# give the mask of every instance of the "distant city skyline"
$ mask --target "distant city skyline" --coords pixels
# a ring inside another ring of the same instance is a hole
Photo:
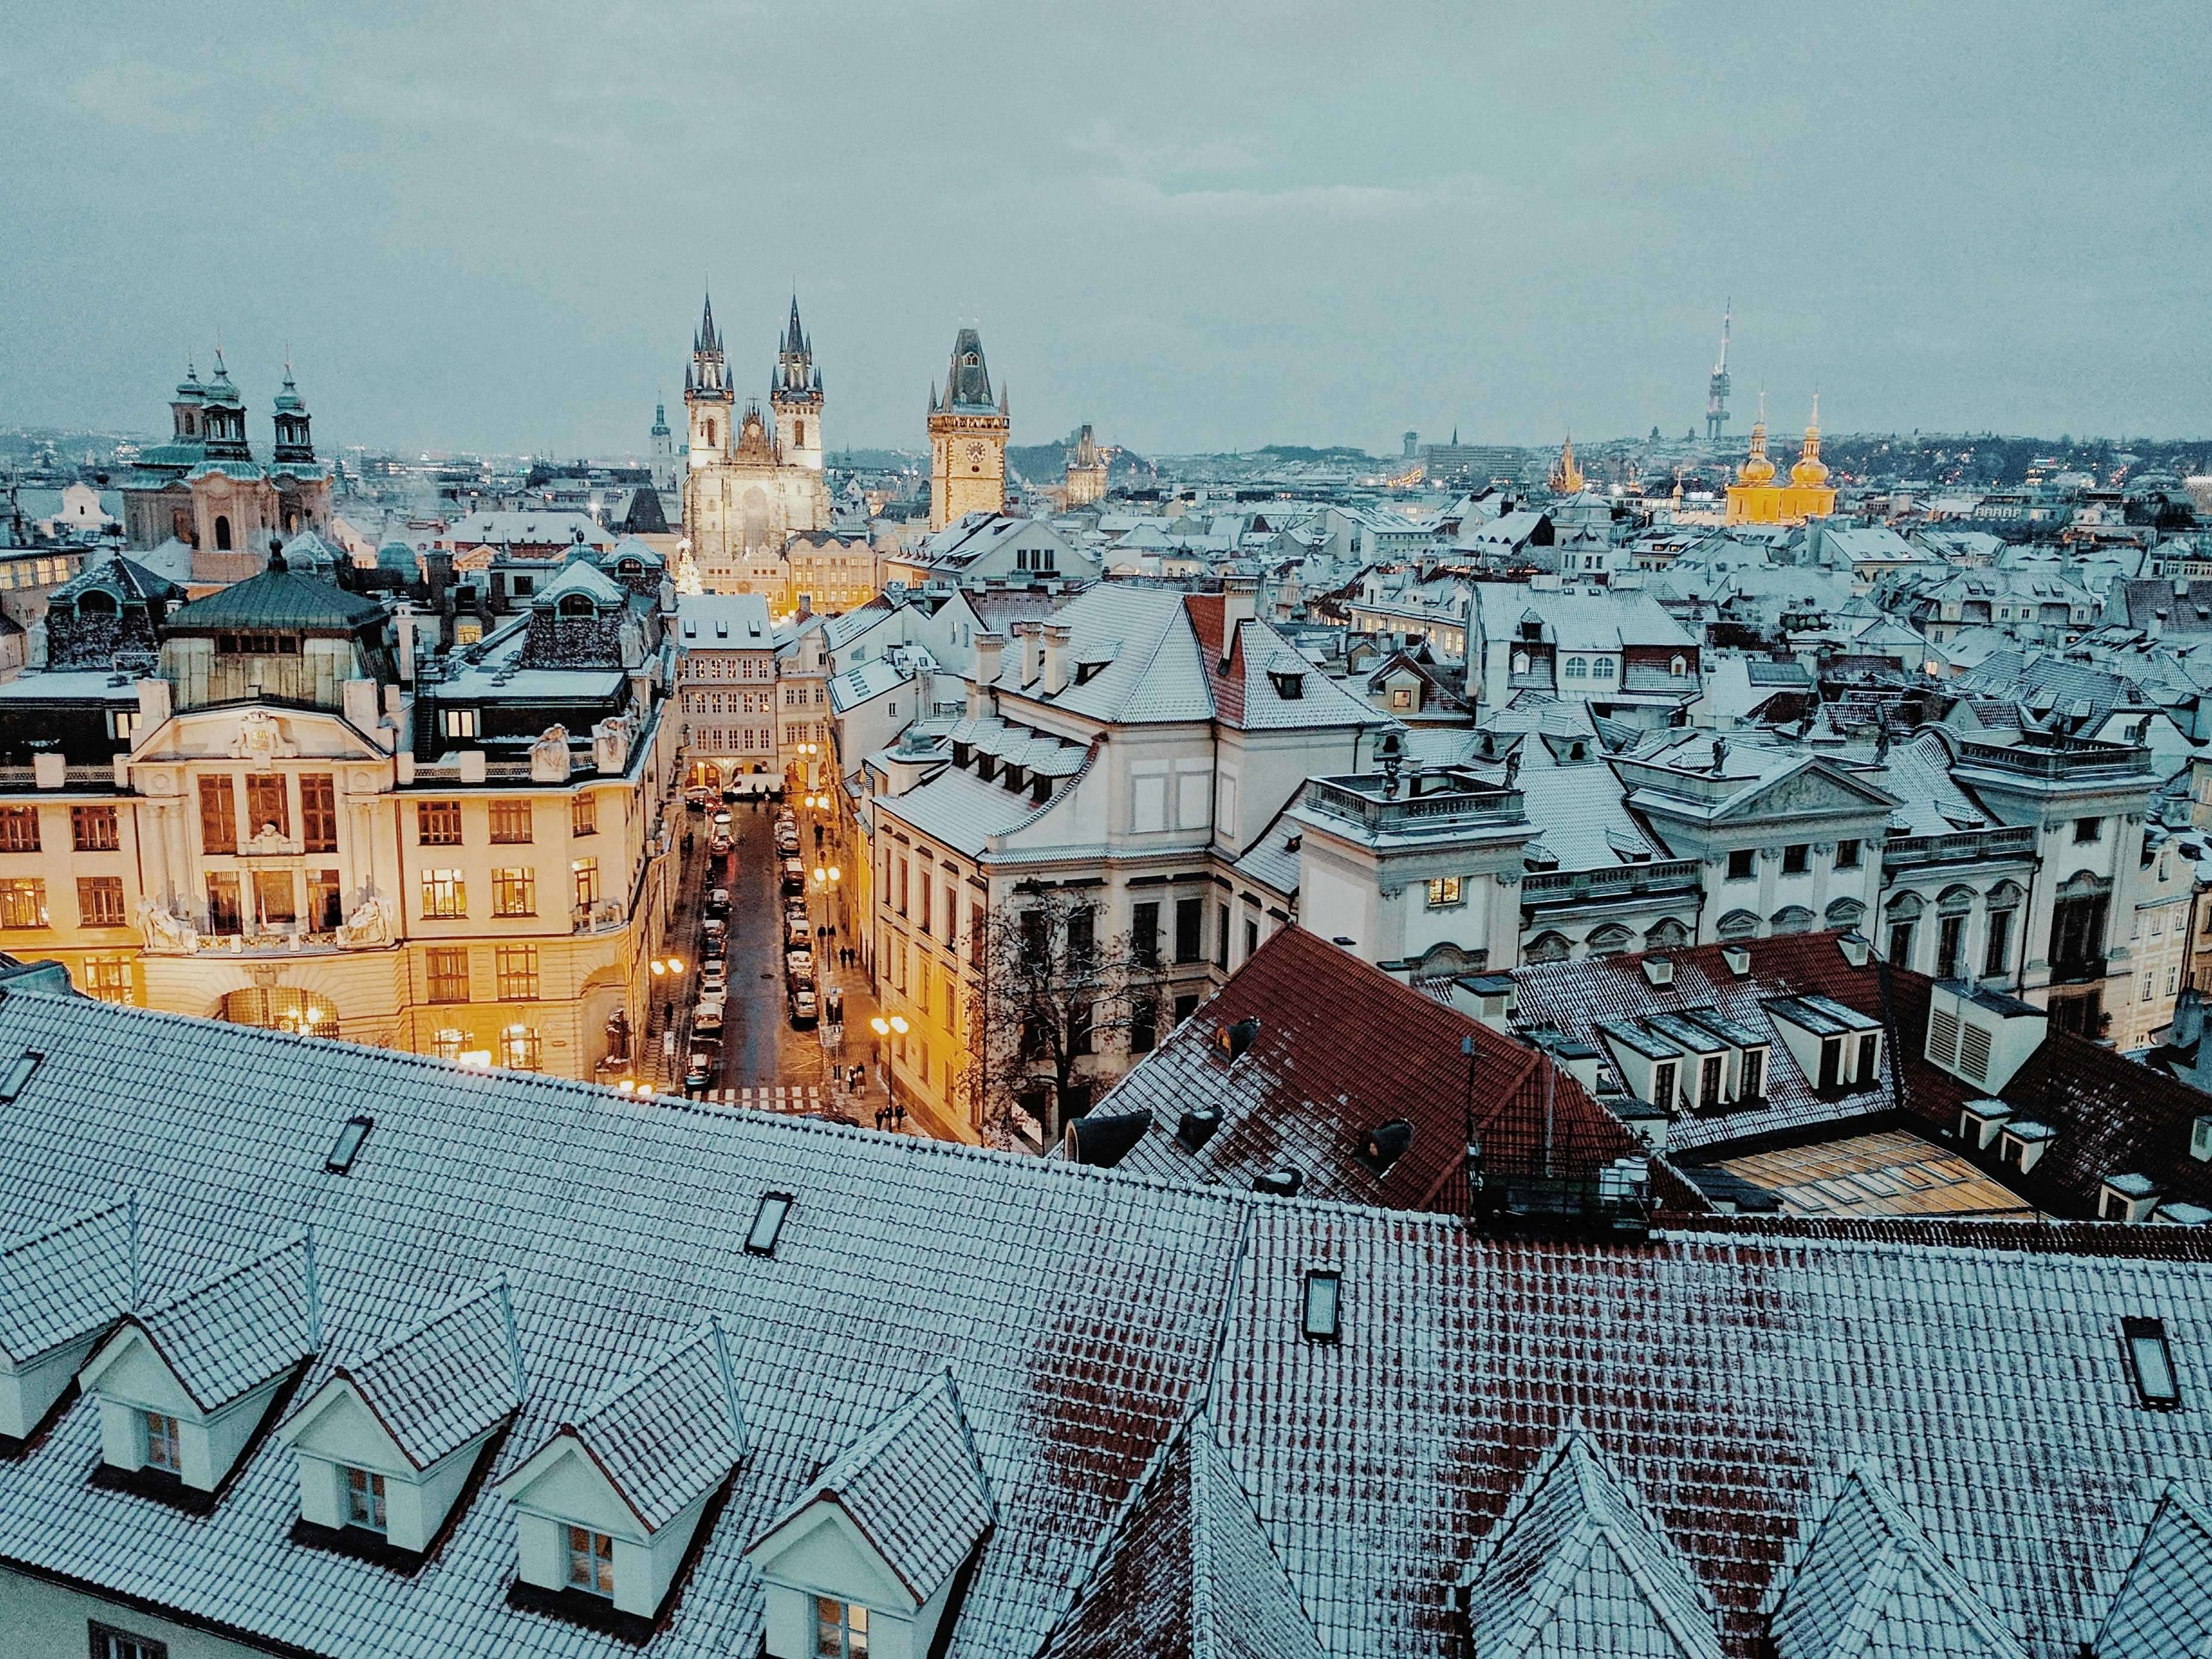
[[[794,10],[601,7],[517,15],[464,9],[402,25],[353,11],[303,33],[294,14],[245,5],[211,14],[71,4],[26,15],[1,72],[0,210],[20,231],[0,249],[13,325],[0,339],[0,422],[157,431],[189,350],[208,368],[218,331],[261,444],[289,343],[321,447],[642,455],[656,399],[676,406],[702,287],[711,282],[739,392],[762,394],[794,284],[825,380],[827,447],[921,448],[927,392],[963,319],[976,319],[1019,446],[1054,441],[1080,423],[1146,454],[1342,442],[1390,456],[1408,427],[1433,441],[1555,444],[1562,434],[1700,433],[1723,304],[1734,300],[1732,437],[1747,432],[1761,386],[1776,432],[1801,429],[1815,390],[1829,430],[2199,435],[2211,423],[2212,344],[2203,321],[2212,228],[2194,177],[2212,43],[2179,5],[2133,8],[2130,30],[2085,28],[2078,9],[1970,4],[1770,21],[1755,33],[1716,8],[1631,39],[1613,10],[1572,6],[1494,24],[1449,6],[1039,14],[957,3],[868,9],[835,28]]]

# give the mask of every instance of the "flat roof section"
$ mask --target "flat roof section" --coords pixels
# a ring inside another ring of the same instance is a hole
[[[2032,1217],[2034,1208],[1956,1154],[1906,1131],[1895,1129],[1717,1161],[1717,1166],[1778,1195],[1785,1214],[1836,1217],[1921,1216]]]

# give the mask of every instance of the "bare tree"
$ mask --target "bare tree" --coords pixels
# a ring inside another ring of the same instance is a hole
[[[969,1023],[969,1055],[962,1082],[971,1100],[978,1101],[987,1143],[1006,1148],[1020,1143],[1018,1113],[1034,1118],[1047,1145],[1088,1107],[1099,1073],[1091,1057],[1125,1053],[1133,1036],[1145,1048],[1162,1027],[1164,986],[1157,939],[1136,941],[1127,933],[1103,939],[1097,934],[1098,908],[1091,897],[1057,890],[1020,893],[988,914],[971,958],[977,977]]]

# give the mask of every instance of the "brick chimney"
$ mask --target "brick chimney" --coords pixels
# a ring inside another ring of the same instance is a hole
[[[1254,618],[1256,613],[1257,579],[1247,576],[1232,576],[1224,580],[1223,590],[1223,629],[1221,644],[1222,663],[1224,666],[1234,652],[1241,624]]]

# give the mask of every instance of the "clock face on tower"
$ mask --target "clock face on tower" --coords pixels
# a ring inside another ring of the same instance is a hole
[[[988,446],[980,439],[969,441],[966,452],[971,471],[981,472],[988,451]]]

